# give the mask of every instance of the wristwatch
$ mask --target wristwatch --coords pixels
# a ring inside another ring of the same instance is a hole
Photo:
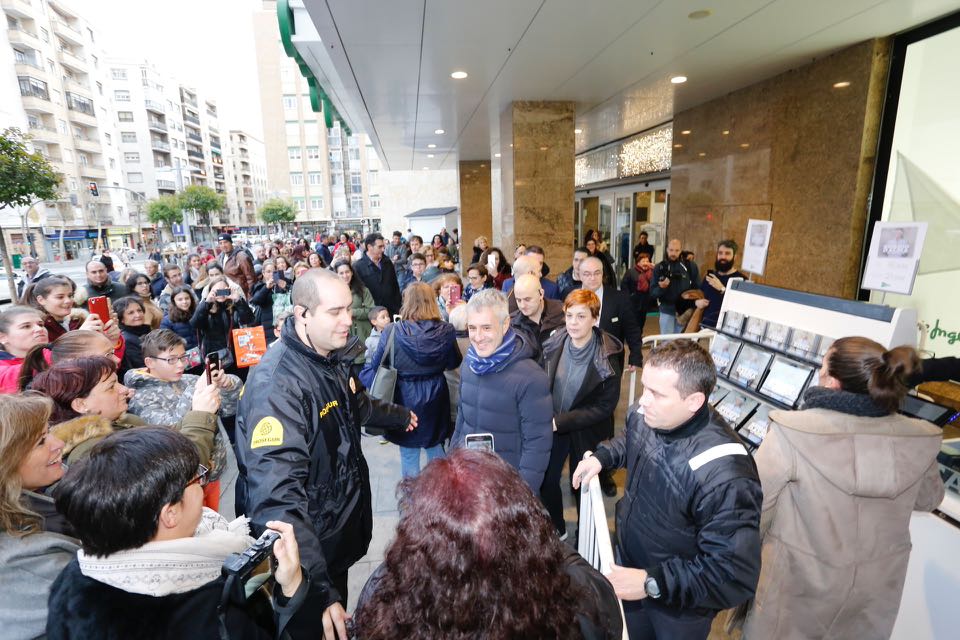
[[[653,577],[648,575],[644,583],[644,588],[647,596],[653,599],[659,599],[661,595],[661,591],[657,582]]]

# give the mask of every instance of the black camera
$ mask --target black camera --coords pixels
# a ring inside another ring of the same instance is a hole
[[[268,529],[244,552],[230,554],[224,561],[222,571],[225,576],[236,576],[242,582],[246,582],[254,570],[271,554],[274,543],[280,538],[280,534],[276,531]]]

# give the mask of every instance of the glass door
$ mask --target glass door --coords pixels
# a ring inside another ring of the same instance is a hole
[[[615,199],[614,240],[611,247],[611,252],[619,277],[630,266],[632,247],[632,233],[631,224],[633,208],[633,194],[618,194]]]

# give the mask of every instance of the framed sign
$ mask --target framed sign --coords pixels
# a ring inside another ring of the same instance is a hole
[[[879,222],[875,223],[861,286],[865,289],[911,295],[919,267],[927,226],[926,222]]]
[[[772,221],[767,220],[749,219],[742,257],[742,264],[741,269],[746,272],[758,275],[763,275],[772,232]]]

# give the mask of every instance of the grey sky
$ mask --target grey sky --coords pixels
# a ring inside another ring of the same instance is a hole
[[[261,0],[165,0],[161,3],[144,0],[68,0],[69,4],[88,20],[94,23],[102,48],[111,56],[136,59],[146,58],[161,70],[171,74],[188,86],[194,86],[218,102],[221,129],[242,128],[262,140],[262,124],[252,22],[252,13],[262,7]]]

